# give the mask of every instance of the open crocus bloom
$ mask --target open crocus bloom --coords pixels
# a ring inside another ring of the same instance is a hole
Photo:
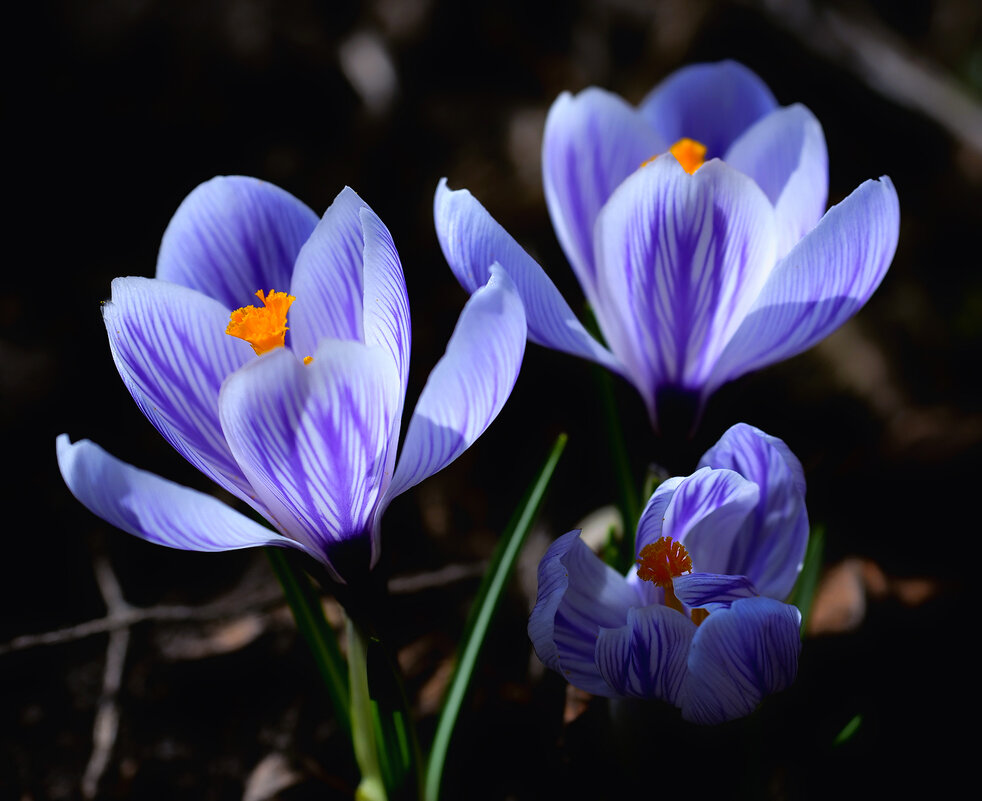
[[[696,419],[709,396],[721,385],[745,373],[800,353],[831,333],[863,305],[882,280],[896,250],[900,211],[895,189],[888,177],[866,181],[827,213],[827,152],[821,126],[804,105],[780,107],[757,75],[735,62],[692,65],[671,75],[636,108],[598,87],[559,96],[550,110],[543,138],[543,178],[547,203],[557,236],[576,274],[610,351],[589,336],[542,269],[466,190],[450,191],[443,180],[435,197],[435,226],[448,263],[460,282],[471,291],[482,285],[495,261],[508,269],[527,308],[529,336],[539,344],[593,360],[626,377],[640,393],[657,428],[662,407],[683,401]]]
[[[408,301],[401,263],[387,228],[354,191],[345,187],[321,219],[297,199],[271,184],[247,177],[218,177],[197,187],[179,207],[163,237],[155,278],[117,278],[103,312],[113,358],[129,391],[154,426],[193,465],[272,524],[274,532],[214,498],[123,463],[86,439],[72,444],[66,434],[57,439],[58,462],[69,489],[87,508],[117,527],[148,540],[184,550],[217,551],[269,544],[297,548],[319,560],[343,582],[367,571],[379,558],[380,517],[391,499],[453,461],[487,428],[511,393],[523,356],[527,328],[522,305],[507,274],[498,267],[466,304],[444,355],[430,375],[411,418],[397,468],[396,454],[408,378],[411,333]]]
[[[684,719],[707,725],[749,715],[765,695],[787,688],[796,676],[800,642],[800,612],[785,602],[800,571],[808,536],[804,478],[800,463],[783,442],[745,424],[737,424],[705,454],[693,475],[669,479],[656,489],[642,515],[637,532],[637,566],[624,578],[600,560],[572,530],[552,544],[538,567],[538,597],[527,630],[540,660],[574,685],[595,695],[660,699],[680,708]]]

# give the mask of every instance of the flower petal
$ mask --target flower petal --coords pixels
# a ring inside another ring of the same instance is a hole
[[[103,305],[103,314],[113,359],[125,384],[139,407],[170,444],[204,474],[243,500],[251,502],[252,490],[228,447],[218,417],[218,395],[223,379],[255,356],[248,343],[225,334],[230,312],[221,303],[199,292],[161,280],[131,277],[114,279],[111,300]]]
[[[789,107],[778,109],[760,119],[743,133],[730,147],[725,157],[726,163],[755,179],[775,208],[778,240],[777,258],[782,257],[819,222],[825,211],[828,192],[828,156],[823,130],[815,116],[804,105],[796,104]]]
[[[752,582],[746,576],[705,573],[700,572],[683,575],[673,579],[673,590],[677,598],[684,604],[691,607],[708,608],[712,610],[721,606],[727,607],[733,602],[741,598],[756,597],[760,594]]]
[[[486,286],[474,293],[463,309],[445,354],[433,369],[421,394],[409,424],[395,476],[387,497],[394,497],[450,464],[482,434],[499,413],[514,386],[522,361],[527,332],[522,304],[507,273],[495,264]]]
[[[617,190],[597,218],[596,239],[599,284],[611,305],[598,307],[598,321],[613,352],[624,362],[654,416],[655,392],[668,385],[690,390],[699,389],[760,290],[772,266],[775,243],[773,209],[756,183],[719,161],[708,162],[691,176],[672,158],[664,155],[633,174]]]
[[[804,472],[799,461],[783,441],[746,424],[741,423],[731,427],[702,458],[699,465],[733,470],[757,485],[760,492],[760,500],[753,514],[748,517],[732,546],[723,572],[747,575],[756,586],[760,594],[781,600],[788,596],[800,571],[808,541],[809,527],[805,498]]]
[[[756,485],[732,470],[701,468],[678,484],[664,515],[662,535],[683,543],[692,560],[693,570],[709,573],[726,573],[726,558],[747,517],[754,511],[759,499],[759,491]]]
[[[689,647],[697,628],[690,619],[673,609],[660,605],[651,605],[645,607],[628,609],[627,624],[616,629],[601,628],[596,644],[596,663],[605,681],[621,696],[659,699],[678,706],[684,680]]]
[[[254,178],[239,176],[219,176],[199,185],[182,202],[165,231],[158,257],[156,277],[200,291],[231,309],[255,304],[255,291],[275,289],[283,291],[288,287],[297,254],[317,223],[317,216],[306,205],[275,185]]]
[[[378,545],[373,536],[374,513],[390,477],[385,474],[393,412],[398,406],[398,378],[386,352],[354,342],[323,340],[311,363],[305,366],[287,349],[278,349],[264,355],[229,377],[222,389],[219,403],[221,422],[231,449],[259,496],[280,528],[321,555],[343,575],[346,571],[337,564],[338,546],[350,541],[365,546],[359,554],[366,563],[350,566],[363,571],[378,558]]]
[[[751,713],[764,696],[790,686],[796,676],[800,649],[800,612],[794,607],[766,597],[736,600],[730,608],[712,612],[699,626],[689,651],[688,668],[682,695],[682,717],[699,724],[716,724],[744,716]]]
[[[663,528],[666,511],[676,490],[685,477],[677,476],[668,479],[660,483],[650,498],[639,519],[635,546],[638,553],[647,545],[664,536]]]
[[[345,187],[335,198],[298,254],[289,290],[297,298],[290,310],[290,345],[298,355],[307,356],[314,353],[323,338],[364,342],[363,312],[364,308],[364,234],[359,212],[368,205],[349,187]]]
[[[556,234],[591,306],[597,305],[593,242],[594,223],[599,212],[618,185],[648,159],[667,150],[672,142],[663,140],[651,127],[641,114],[617,95],[592,86],[575,95],[562,93],[552,105],[545,124],[542,154],[543,178],[545,196]]]
[[[473,293],[487,282],[492,264],[497,263],[503,266],[514,282],[525,309],[529,338],[541,345],[594,361],[616,372],[623,372],[615,357],[592,337],[581,324],[546,273],[467,190],[448,190],[446,179],[442,179],[437,189],[434,201],[434,217],[437,235],[447,261],[458,280],[468,292]]]
[[[630,609],[638,603],[638,597],[623,578],[596,556],[580,539],[578,529],[561,536],[552,544],[539,564],[537,600],[529,618],[528,633],[538,656],[545,665],[558,672],[576,687],[597,695],[611,696],[616,694],[600,674],[595,659],[597,638],[602,628],[617,629],[626,623]]]
[[[650,92],[639,107],[640,112],[669,145],[682,138],[694,139],[707,146],[707,159],[722,156],[741,133],[757,120],[778,106],[767,85],[750,69],[735,61],[722,61],[715,63],[694,64],[675,71]]]
[[[73,495],[92,512],[116,527],[145,540],[177,549],[199,551],[221,551],[268,545],[291,547],[307,551],[302,545],[258,524],[211,496],[174,483],[149,472],[138,469],[112,456],[88,439],[72,444],[65,433],[57,437],[57,457],[62,476]]]
[[[844,200],[829,210],[816,227],[799,242],[775,267],[756,301],[723,353],[707,385],[707,392],[747,372],[793,356],[807,349],[836,329],[864,305],[883,278],[895,252],[899,233],[899,204],[895,188],[887,176],[866,181]]]

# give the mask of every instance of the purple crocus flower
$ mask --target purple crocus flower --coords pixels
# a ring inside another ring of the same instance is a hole
[[[538,566],[538,596],[527,628],[539,658],[577,687],[601,696],[656,698],[680,707],[683,719],[702,724],[719,723],[750,714],[765,695],[787,688],[796,676],[800,642],[800,612],[785,602],[801,568],[808,535],[803,470],[784,442],[746,424],[736,424],[706,453],[692,476],[671,478],[657,488],[640,518],[636,542],[638,567],[623,577],[604,563],[571,531],[554,542]]]
[[[386,226],[354,191],[345,187],[321,219],[286,191],[251,177],[217,177],[197,187],[181,204],[163,236],[155,278],[117,278],[103,312],[113,358],[126,385],[146,417],[189,462],[268,521],[275,532],[210,496],[125,464],[86,439],[72,444],[66,434],[57,439],[57,453],[62,475],[73,494],[94,513],[127,532],[156,543],[187,550],[216,551],[266,545],[298,548],[323,563],[338,581],[352,580],[375,564],[380,552],[380,518],[391,499],[449,464],[477,439],[499,412],[514,386],[523,356],[527,328],[522,305],[506,272],[498,267],[464,307],[445,354],[432,371],[411,417],[397,468],[396,454],[408,378],[411,333],[408,300],[400,259]]]
[[[882,280],[895,252],[899,227],[899,201],[889,177],[866,181],[827,213],[827,152],[821,125],[804,105],[780,106],[756,74],[733,61],[689,66],[669,76],[636,108],[598,87],[558,97],[547,116],[543,147],[543,178],[547,204],[557,234],[610,350],[589,336],[542,269],[466,190],[452,191],[441,181],[435,197],[435,227],[448,263],[460,282],[471,291],[482,285],[495,261],[508,269],[527,308],[529,335],[537,343],[595,361],[622,375],[638,389],[657,428],[664,405],[684,399],[696,420],[709,396],[721,385],[748,372],[798,354],[836,329],[865,303]]]

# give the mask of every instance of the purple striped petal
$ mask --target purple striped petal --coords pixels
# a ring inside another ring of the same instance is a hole
[[[205,475],[243,500],[249,501],[253,492],[228,447],[218,417],[218,393],[224,378],[255,357],[250,344],[225,334],[230,312],[221,303],[199,292],[161,280],[133,277],[114,279],[111,300],[103,305],[103,316],[114,361],[125,384],[139,407],[170,444]]]
[[[617,629],[626,624],[630,609],[638,603],[638,597],[623,578],[596,556],[580,539],[578,529],[559,538],[552,544],[539,564],[537,600],[529,618],[528,633],[538,656],[545,665],[558,672],[576,687],[597,695],[611,696],[616,694],[601,675],[595,660],[597,639],[602,629]]]
[[[758,485],[760,500],[753,514],[748,517],[732,545],[723,572],[748,575],[756,586],[760,594],[781,600],[788,596],[800,571],[807,545],[809,526],[806,506],[804,473],[800,463],[783,441],[746,424],[732,426],[701,459],[700,466],[731,469]]]
[[[73,495],[92,512],[112,525],[147,541],[177,549],[210,552],[270,545],[306,549],[301,545],[254,522],[211,496],[174,483],[149,472],[138,469],[112,456],[91,441],[83,440],[72,444],[66,434],[57,437],[57,457],[62,476]]]
[[[361,341],[371,346],[377,345],[389,353],[400,379],[400,398],[404,397],[408,380],[411,328],[408,299],[401,262],[388,229],[377,216],[351,188],[345,188],[336,198],[299,256],[291,290],[297,299],[291,308],[291,347],[300,357],[314,354],[323,338]],[[401,405],[394,416],[390,442],[397,444],[401,417]],[[393,461],[387,468],[391,475],[396,452],[392,446],[389,456]]]
[[[895,252],[899,231],[899,205],[896,191],[888,176],[866,181],[844,200],[829,210],[816,227],[799,242],[775,267],[756,301],[723,353],[707,385],[707,394],[724,383],[752,370],[793,356],[812,346],[837,328],[862,307],[882,280]]]
[[[647,545],[664,536],[663,529],[666,511],[677,488],[686,479],[682,477],[672,477],[659,484],[650,498],[640,517],[636,537],[636,552],[639,553]]]
[[[754,585],[746,576],[705,573],[700,572],[683,575],[673,579],[673,590],[677,598],[684,604],[691,607],[708,608],[712,611],[717,608],[727,607],[738,599],[756,597],[760,594]]]
[[[603,678],[618,695],[642,698],[657,698],[677,706],[682,692],[689,648],[697,628],[690,619],[673,609],[658,605],[628,609],[627,624],[616,629],[602,628],[596,642],[596,663]]]
[[[290,291],[296,298],[290,310],[290,345],[301,356],[313,355],[323,337],[364,342],[364,262],[365,240],[359,212],[369,207],[351,188],[345,187],[337,196],[316,227],[297,257],[295,270],[290,283]]]
[[[364,324],[366,344],[378,346],[389,353],[400,377],[401,387],[400,396],[404,396],[408,380],[411,340],[411,323],[408,299],[402,266],[389,230],[372,210],[366,207],[361,210],[360,217],[365,239],[365,259]]]
[[[274,520],[291,536],[304,543],[329,563],[338,543],[372,540],[371,564],[378,558],[378,544],[373,535],[375,510],[390,478],[385,473],[393,415],[399,404],[398,378],[386,352],[354,342],[324,339],[309,365],[304,365],[290,350],[281,348],[266,354],[231,376],[223,386],[219,402],[221,422],[233,453]]]
[[[778,242],[776,257],[781,258],[806,234],[815,227],[825,212],[828,192],[828,156],[823,130],[815,116],[803,105],[797,104],[773,112],[757,121],[732,144],[724,159],[729,165],[753,178],[762,189],[775,208]]]
[[[433,369],[421,394],[409,424],[399,463],[387,497],[392,498],[448,465],[473,443],[497,416],[511,392],[521,366],[527,333],[522,304],[507,273],[495,264],[486,286],[474,293],[463,309],[445,354]]]
[[[683,543],[692,560],[693,570],[710,573],[725,573],[725,560],[746,519],[753,513],[759,498],[758,487],[732,470],[701,468],[679,483],[665,512],[662,535]]]
[[[721,157],[745,129],[777,107],[777,103],[767,85],[750,69],[734,61],[723,61],[716,63],[695,64],[675,71],[650,92],[639,107],[641,113],[669,145],[684,137],[695,139],[707,146],[707,159]]]
[[[682,717],[699,724],[716,724],[748,715],[765,696],[789,687],[796,676],[800,649],[800,614],[795,607],[767,598],[749,598],[735,601],[730,608],[714,611],[699,626],[689,651],[688,670],[682,691]]]
[[[491,216],[468,190],[449,190],[443,178],[437,188],[434,203],[434,217],[438,239],[447,261],[457,279],[468,292],[473,293],[487,282],[492,264],[497,263],[503,266],[513,281],[525,308],[529,338],[538,344],[594,361],[616,372],[623,372],[615,357],[587,332],[541,267]]]
[[[254,304],[256,290],[284,290],[288,289],[296,257],[317,223],[317,216],[305,205],[284,190],[255,178],[236,176],[219,176],[199,185],[182,202],[165,231],[158,257],[156,277],[200,291],[231,309]]]
[[[773,209],[756,183],[719,161],[707,163],[691,176],[672,158],[664,156],[636,172],[619,187],[598,217],[596,235],[599,283],[615,308],[598,308],[598,321],[614,353],[624,362],[647,403],[653,420],[655,392],[665,385],[698,390],[760,291],[772,267],[775,243]]]
[[[667,150],[673,142],[663,140],[637,111],[617,95],[592,87],[574,95],[562,93],[551,107],[545,125],[542,154],[544,191],[554,229],[589,302],[595,307],[598,300],[596,286],[593,246],[593,230],[597,215],[618,185],[648,159]]]

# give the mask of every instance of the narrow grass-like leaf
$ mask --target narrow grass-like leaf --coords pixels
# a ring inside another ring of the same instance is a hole
[[[788,601],[797,606],[802,615],[801,632],[803,638],[809,621],[814,594],[817,588],[818,580],[823,561],[825,534],[824,526],[818,524],[812,528],[801,572]]]
[[[837,747],[845,743],[853,737],[860,727],[862,722],[862,714],[857,714],[848,722],[833,740],[833,747]]]
[[[443,704],[427,766],[424,790],[425,801],[436,801],[439,797],[442,773],[454,727],[490,624],[522,546],[533,524],[567,441],[567,435],[561,434],[557,439],[539,473],[516,510],[494,553],[471,609],[470,615],[458,653],[457,664]]]
[[[386,786],[389,801],[411,801],[419,798],[422,790],[421,776],[422,772],[421,757],[413,721],[396,662],[377,637],[369,637],[367,643],[368,685],[381,774]]]
[[[335,633],[324,616],[320,596],[305,572],[295,569],[290,563],[286,553],[281,548],[265,548],[267,555],[293,614],[297,627],[309,646],[320,674],[324,682],[338,722],[342,729],[350,735],[351,730],[349,693],[346,663],[340,651]]]

